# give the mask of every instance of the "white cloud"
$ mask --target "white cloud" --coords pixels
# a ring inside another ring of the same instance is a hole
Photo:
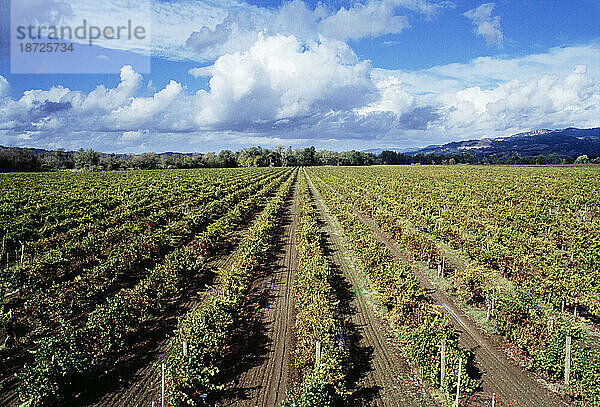
[[[27,25],[35,20],[45,24],[57,24],[64,21],[80,25],[84,19],[89,23],[100,27],[121,25],[129,19],[136,25],[143,25],[147,34],[146,39],[121,41],[97,39],[95,43],[106,48],[124,50],[176,59],[186,59],[200,61],[212,61],[224,54],[247,50],[258,40],[261,33],[268,35],[292,35],[303,41],[317,40],[322,36],[344,41],[401,32],[409,26],[405,13],[411,11],[431,18],[442,9],[452,6],[448,1],[408,0],[368,0],[351,2],[347,8],[332,8],[321,3],[313,7],[301,0],[286,1],[279,7],[260,7],[238,0],[209,0],[203,1],[183,0],[163,1],[137,0],[104,0],[100,7],[98,1],[82,0],[20,0],[12,12]]]
[[[10,85],[8,81],[1,75],[0,76],[0,98],[4,97],[9,95],[10,91]]]
[[[175,81],[171,81],[164,89],[156,93],[151,97],[139,97],[132,100],[131,103],[119,108],[111,113],[112,118],[119,127],[129,128],[137,126],[141,127],[150,122],[158,119],[163,112],[168,111],[175,99],[179,97],[183,91],[183,87]]]
[[[81,111],[94,113],[103,112],[108,112],[121,107],[131,102],[133,97],[141,87],[142,80],[142,76],[134,71],[131,66],[126,66],[121,69],[120,77],[121,81],[115,89],[107,89],[102,85],[99,86],[82,99],[77,95],[74,102],[74,108]]]
[[[485,130],[489,132],[504,131],[510,129],[524,128],[553,127],[555,123],[584,127],[597,125],[600,111],[600,97],[594,89],[598,87],[586,74],[586,67],[577,65],[571,73],[563,77],[552,75],[543,75],[538,78],[527,80],[512,80],[490,90],[483,90],[478,87],[467,88],[452,95],[446,95],[440,99],[446,102],[447,118],[446,125],[447,129],[468,129],[472,131],[473,126],[479,127],[483,125]]]
[[[196,121],[201,125],[223,125],[246,126],[272,121],[293,119],[332,111],[347,110],[363,105],[374,89],[369,76],[371,68],[369,61],[360,61],[348,45],[340,41],[324,39],[304,45],[293,36],[276,36],[260,38],[248,51],[225,55],[219,58],[213,66],[196,70],[195,74],[210,75],[210,91],[200,96],[202,106]]]
[[[34,16],[29,10],[39,10],[39,20],[54,23],[65,20],[78,25],[85,19],[90,24],[102,27],[120,25],[130,19],[136,25],[143,25],[147,34],[146,39],[121,41],[98,39],[94,43],[107,48],[123,50],[175,59],[187,59],[201,62],[212,61],[225,54],[248,50],[259,39],[259,35],[292,35],[302,41],[318,41],[321,36],[343,41],[399,33],[409,27],[408,19],[405,14],[412,11],[430,19],[443,9],[453,7],[452,3],[445,1],[413,0],[370,0],[350,2],[347,7],[333,8],[322,3],[313,7],[301,0],[286,1],[279,7],[261,7],[237,0],[207,0],[203,1],[183,0],[163,1],[137,0],[104,0],[100,8],[98,1],[82,0],[61,1],[57,0],[23,0],[23,14],[29,24]]]
[[[261,34],[272,35],[292,35],[302,41],[316,41],[323,37],[344,41],[378,36],[386,34],[397,34],[409,27],[408,18],[401,12],[412,11],[425,15],[429,19],[441,10],[452,6],[449,2],[431,2],[423,0],[368,0],[364,2],[357,2],[351,7],[332,10],[320,3],[312,10],[303,0],[293,0],[285,3],[278,9],[269,9],[253,7],[234,8],[218,23],[213,26],[205,25],[192,33],[187,40],[187,45],[195,50],[200,60],[210,60],[224,54],[247,50],[258,40]]]
[[[342,40],[357,39],[368,37],[373,37],[385,34],[396,33],[400,33],[409,26],[408,19],[406,16],[397,16],[394,11],[396,7],[393,3],[384,1],[371,1],[364,4],[358,4],[352,8],[346,9],[342,8],[336,13],[324,19],[320,23],[320,28],[324,35]]]
[[[99,86],[87,94],[59,86],[44,90],[29,90],[16,100],[9,96],[9,83],[0,76],[0,142],[2,144],[73,148],[88,146],[107,151],[118,149],[206,151],[211,146],[235,148],[251,144],[311,144],[332,148],[364,148],[395,145],[401,147],[447,142],[455,139],[505,135],[534,128],[593,127],[600,125],[600,45],[550,49],[547,53],[515,58],[478,58],[466,64],[451,64],[413,72],[373,69],[368,61],[361,61],[345,42],[324,38],[306,43],[291,35],[263,36],[248,50],[221,56],[213,65],[195,70],[194,74],[210,76],[210,90],[191,93],[174,80],[158,91],[143,85],[143,77],[127,66],[122,68],[120,84],[113,88]]]
[[[464,15],[471,20],[474,26],[474,30],[476,34],[484,37],[488,45],[494,45],[501,46],[504,38],[500,25],[500,17],[491,15],[495,5],[494,3],[485,3],[478,7],[465,12]]]

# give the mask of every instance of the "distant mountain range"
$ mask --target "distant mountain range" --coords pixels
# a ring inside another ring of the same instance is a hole
[[[170,152],[157,153],[157,157],[165,157],[170,156],[183,155],[192,157],[198,155],[203,157],[203,153],[186,153],[172,152],[168,151]],[[40,155],[52,152],[58,150],[51,150],[36,148],[25,148],[30,151],[36,155]],[[4,146],[0,145],[0,150],[13,149],[15,148],[21,150],[26,149],[19,147],[12,147]],[[115,153],[114,155],[118,157],[126,157],[130,155],[126,153]],[[100,154],[104,156],[109,156],[113,154],[100,152]],[[66,153],[74,153],[77,151],[71,150],[65,150]]]
[[[576,157],[581,155],[596,156],[600,155],[600,127],[588,129],[569,128],[561,130],[549,130],[543,129],[517,134],[507,137],[491,138],[454,142],[442,145],[433,145],[406,153],[410,155],[423,154],[443,154],[470,153],[479,157],[495,155],[499,157],[511,156],[515,154],[525,157],[534,157],[540,155],[549,155],[555,153],[561,157]]]

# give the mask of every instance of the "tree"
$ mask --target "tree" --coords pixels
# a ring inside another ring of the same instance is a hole
[[[203,155],[201,160],[202,164],[203,167],[210,168],[216,168],[220,166],[220,162],[218,156],[214,155],[216,154],[212,152],[208,152]]]
[[[538,155],[535,160],[535,163],[538,165],[543,165],[547,164],[547,160],[545,156],[543,155]]]
[[[562,163],[562,161],[558,155],[557,153],[551,153],[547,158],[547,164],[557,165]]]
[[[297,165],[297,161],[296,157],[293,152],[291,147],[290,145],[284,154],[285,159],[284,160],[284,166],[287,166],[292,167]]]
[[[317,155],[316,150],[314,146],[306,148],[301,150],[297,150],[295,153],[297,162],[296,165],[303,166],[311,166],[318,165]]]
[[[156,153],[142,153],[144,154],[135,155],[131,158],[130,162],[132,167],[145,170],[154,169],[158,168],[159,159]]]
[[[31,171],[39,171],[41,166],[37,156],[29,149],[11,148],[0,150],[0,170],[6,172],[22,171],[26,172]]]
[[[75,169],[91,170],[95,170],[99,162],[100,157],[100,153],[97,152],[92,149],[85,150],[82,148],[77,152],[75,154]]]
[[[578,156],[574,163],[575,165],[588,164],[589,164],[589,159],[587,155],[580,155],[582,156]]]
[[[318,154],[319,156],[319,160],[323,165],[327,165],[334,166],[339,165],[339,153],[325,150],[326,151],[322,151]]]
[[[118,157],[114,153],[109,155],[104,155],[100,157],[98,165],[101,169],[109,171],[119,170],[123,168],[125,165],[124,161]]]
[[[236,167],[237,163],[235,155],[231,150],[221,150],[219,154],[220,166],[223,167],[229,168]]]

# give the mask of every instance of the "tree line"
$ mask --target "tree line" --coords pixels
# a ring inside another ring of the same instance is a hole
[[[413,164],[428,165],[483,164],[542,165],[600,163],[600,157],[560,157],[556,154],[529,157],[516,154],[501,156],[494,155],[486,156],[478,156],[468,152],[452,154],[406,154],[387,150],[377,154],[358,151],[337,152],[325,150],[318,151],[313,147],[294,150],[290,147],[279,146],[273,149],[253,147],[234,152],[230,150],[223,150],[218,153],[190,154],[175,153],[109,154],[97,152],[91,149],[75,151],[55,150],[32,150],[24,148],[10,148],[0,147],[0,172],[34,172],[72,170],[103,171],[137,169],[171,169],[206,168],[318,166],[322,165],[343,166],[388,165],[409,165]]]

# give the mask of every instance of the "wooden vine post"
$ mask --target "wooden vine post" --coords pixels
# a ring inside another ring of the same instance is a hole
[[[321,354],[321,343],[320,341],[316,341],[316,351],[315,364],[318,366],[320,362]]]
[[[162,373],[161,392],[161,407],[165,407],[165,365],[166,364],[162,363]]]
[[[565,352],[565,358],[564,377],[564,381],[565,385],[569,385],[570,379],[570,375],[571,355],[572,337],[567,335],[566,339]]]
[[[457,379],[457,389],[456,394],[455,407],[459,407],[460,389],[461,378],[462,368],[462,358],[459,358],[458,378]]]
[[[441,345],[440,360],[440,388],[443,388],[446,372],[446,341],[445,337],[442,341]]]

